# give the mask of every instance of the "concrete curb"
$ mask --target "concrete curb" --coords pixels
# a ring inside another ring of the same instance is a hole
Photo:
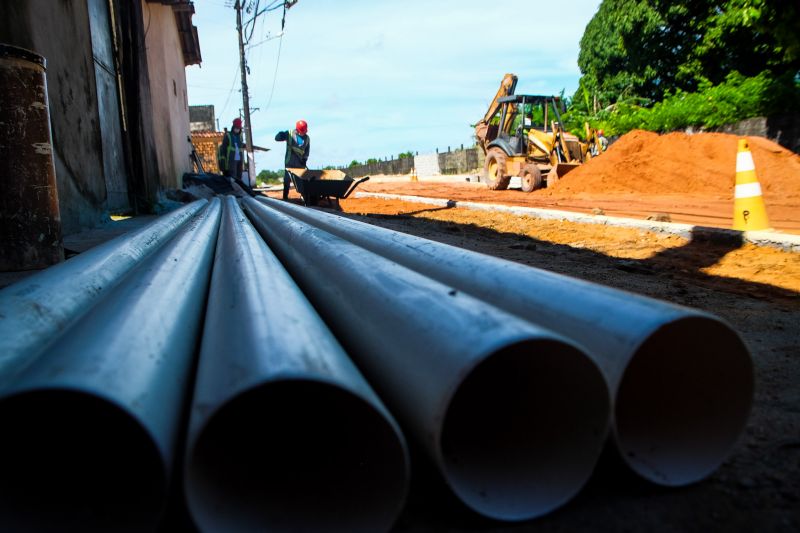
[[[800,253],[800,235],[763,231],[741,232],[729,229],[701,226],[679,223],[663,222],[597,215],[591,215],[567,211],[450,200],[446,199],[380,193],[356,192],[355,198],[377,198],[419,203],[444,207],[458,207],[475,210],[505,212],[521,216],[526,216],[548,220],[564,220],[578,223],[606,225],[638,229],[651,232],[677,235],[687,239],[696,239],[729,243],[739,241],[761,246],[771,247],[791,252]]]

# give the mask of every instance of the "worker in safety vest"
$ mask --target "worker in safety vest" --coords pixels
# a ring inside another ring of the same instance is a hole
[[[245,192],[251,196],[255,196],[255,193],[248,184],[245,184],[242,180],[244,153],[246,146],[242,139],[242,122],[240,118],[233,119],[231,130],[225,132],[222,142],[219,148],[218,159],[220,169],[225,176],[233,179]]]
[[[310,154],[310,138],[307,133],[308,127],[305,120],[298,120],[293,131],[281,131],[275,136],[275,140],[279,142],[286,142],[285,168],[306,168],[308,159]],[[288,195],[290,182],[289,172],[285,170],[284,180],[283,199],[288,199]]]
[[[234,118],[232,125],[231,130],[225,133],[219,149],[218,157],[220,170],[225,176],[234,178],[237,182],[241,180],[242,174],[245,145],[242,139],[242,122],[240,118]]]

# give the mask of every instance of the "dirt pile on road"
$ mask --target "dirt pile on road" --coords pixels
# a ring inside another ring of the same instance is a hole
[[[586,193],[625,193],[658,194],[682,193],[732,196],[734,184],[738,136],[719,133],[703,133],[690,135],[683,133],[660,134],[636,130],[623,136],[601,156],[576,169],[553,187],[548,188],[546,194],[556,195]],[[747,136],[756,167],[758,177],[766,196],[785,198],[792,197],[800,198],[800,156],[767,139]]]

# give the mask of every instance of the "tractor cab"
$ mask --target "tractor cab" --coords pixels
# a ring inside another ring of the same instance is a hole
[[[564,109],[562,100],[558,97],[538,95],[512,95],[499,98],[500,110],[497,117],[499,126],[497,136],[488,146],[501,148],[508,156],[525,156],[543,163],[557,164],[559,162],[567,162],[574,158],[559,141],[559,137],[570,136],[561,129],[561,113]]]

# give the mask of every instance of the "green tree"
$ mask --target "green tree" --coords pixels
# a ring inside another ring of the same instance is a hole
[[[642,42],[658,43],[664,22],[648,0],[604,0],[595,15],[588,24],[581,40],[578,64],[583,75],[580,80],[578,92],[573,98],[577,106],[585,111],[594,112],[626,95],[655,96],[657,92],[657,69],[656,64],[662,53],[651,48],[648,52],[641,50]]]
[[[786,80],[791,86],[800,69],[800,9],[796,1],[782,0],[604,0],[588,25],[581,40],[578,63],[582,73],[578,90],[573,98],[576,110],[591,114],[618,102],[635,103],[642,98],[657,102],[679,90],[692,93],[702,86],[723,84],[731,72],[737,71],[746,77],[753,77],[767,71],[772,78]]]
[[[256,177],[256,182],[259,187],[263,184],[274,183],[283,183],[283,171],[277,170],[278,171],[265,170],[261,170]]]

